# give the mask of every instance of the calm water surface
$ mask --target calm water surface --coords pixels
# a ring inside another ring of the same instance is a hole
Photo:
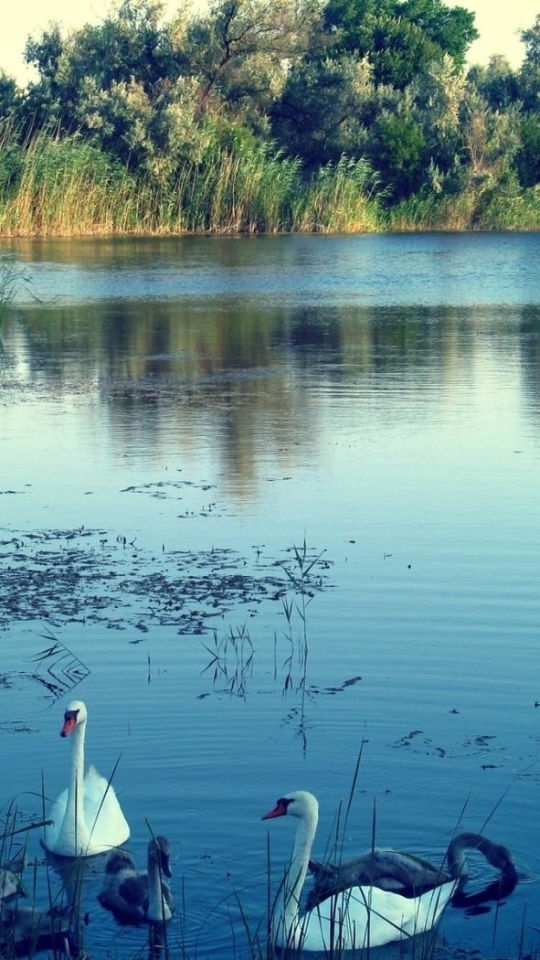
[[[5,246],[28,277],[0,329],[0,562],[0,736],[3,812],[13,798],[25,818],[41,815],[41,781],[52,798],[67,784],[69,742],[58,738],[64,708],[76,696],[89,706],[87,757],[107,776],[121,757],[114,779],[133,833],[129,846],[142,862],[150,825],[172,841],[175,897],[184,904],[168,929],[175,957],[226,960],[251,956],[239,901],[253,937],[264,939],[270,833],[272,885],[276,890],[292,840],[292,822],[261,823],[260,816],[290,789],[309,789],[320,797],[321,817],[315,852],[324,854],[341,800],[347,800],[362,743],[360,772],[344,840],[346,856],[369,848],[375,810],[377,842],[440,860],[455,827],[484,831],[512,849],[522,880],[503,907],[472,913],[449,908],[438,929],[452,956],[463,950],[501,958],[539,949],[540,682],[540,235],[509,235],[13,242]],[[98,857],[87,864],[85,946],[92,960],[131,957],[145,948],[146,930],[118,926],[96,901],[104,862]],[[38,836],[28,843],[44,892],[46,871]],[[471,891],[492,877],[484,863],[473,860]]]

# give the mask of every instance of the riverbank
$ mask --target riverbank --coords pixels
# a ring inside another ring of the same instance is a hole
[[[367,162],[343,158],[336,164],[320,168],[310,177],[305,177],[298,162],[272,153],[260,144],[248,151],[219,150],[198,164],[186,162],[173,182],[160,182],[134,173],[94,145],[77,136],[60,140],[43,134],[28,149],[14,148],[4,161],[3,180],[0,184],[0,238],[135,235],[307,233],[342,234],[420,231],[517,230],[540,230],[540,187],[523,189],[511,178],[503,185],[488,178],[469,183],[457,195],[419,194],[393,205],[390,197],[378,189],[376,177]]]

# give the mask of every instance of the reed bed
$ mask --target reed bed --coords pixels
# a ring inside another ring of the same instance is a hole
[[[23,147],[11,142],[6,134],[0,145],[0,236],[93,236],[120,234],[335,232],[364,232],[378,229],[380,212],[368,165],[346,159],[321,169],[311,178],[306,178],[298,161],[278,154],[268,145],[238,143],[226,147],[213,142],[198,162],[187,161],[179,165],[174,176],[162,182],[145,173],[135,173],[104,153],[97,145],[77,135],[59,138],[44,131]]]
[[[507,183],[483,182],[469,184],[459,193],[449,196],[441,195],[413,196],[388,210],[385,221],[386,230],[407,232],[432,230],[443,231],[510,231],[514,230],[529,231],[540,229],[540,187],[534,187],[523,191],[515,180],[510,179]]]
[[[384,196],[368,163],[343,156],[337,163],[324,166],[308,176],[297,159],[284,156],[270,144],[239,140],[225,145],[214,137],[198,160],[182,160],[171,175],[161,178],[145,170],[134,170],[108,155],[95,143],[77,134],[61,137],[46,129],[26,143],[20,143],[14,130],[6,129],[0,137],[0,236],[63,236],[168,235],[192,233],[256,234],[261,233],[353,233],[434,230],[540,230],[540,187],[523,190],[511,176],[505,184],[484,179],[467,183],[458,193],[415,195],[393,206]]]
[[[77,136],[59,140],[44,134],[33,140],[22,154],[22,162],[16,183],[6,183],[0,197],[0,232],[5,235],[32,236],[122,232],[127,231],[136,224],[140,204],[134,182],[122,168],[111,160],[96,147]]]

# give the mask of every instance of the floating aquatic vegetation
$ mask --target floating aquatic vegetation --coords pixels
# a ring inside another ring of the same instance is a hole
[[[213,548],[209,550],[146,550],[122,534],[82,527],[73,529],[45,529],[28,534],[15,531],[0,543],[0,561],[4,568],[0,586],[0,628],[12,628],[15,622],[44,621],[54,628],[70,623],[100,624],[115,629],[133,628],[144,634],[150,626],[172,626],[180,634],[201,634],[210,632],[217,618],[222,618],[240,605],[249,607],[249,616],[254,616],[261,602],[282,601],[291,585],[291,573],[282,560],[265,556],[258,547],[253,558],[229,548]],[[322,588],[324,573],[305,557],[298,582],[306,593]],[[76,665],[67,668],[67,659],[62,659],[62,669],[76,670]]]

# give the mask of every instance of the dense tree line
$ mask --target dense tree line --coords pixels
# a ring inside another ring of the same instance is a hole
[[[188,163],[202,169],[219,150],[240,156],[256,149],[275,159],[297,163],[305,179],[344,162],[369,164],[379,197],[388,210],[416,203],[424,211],[471,197],[475,214],[496,197],[514,203],[540,184],[540,16],[522,35],[525,53],[521,68],[514,70],[503,56],[493,56],[488,65],[466,69],[466,55],[477,35],[473,14],[463,7],[448,7],[440,0],[213,0],[203,13],[181,5],[173,18],[164,19],[161,0],[121,0],[103,22],[65,34],[57,23],[27,41],[25,56],[37,76],[24,90],[11,78],[0,72],[0,191],[15,187],[29,144],[45,130],[57,140],[77,136],[156,188],[175,184]]]

